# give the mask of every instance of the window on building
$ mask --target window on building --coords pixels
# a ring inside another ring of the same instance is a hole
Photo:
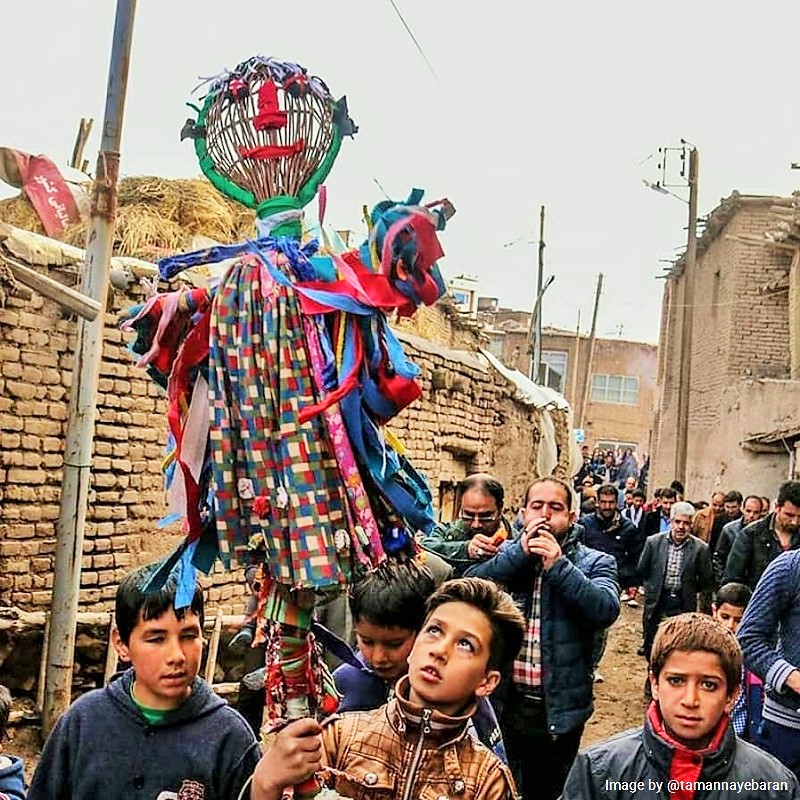
[[[590,397],[592,402],[632,405],[638,405],[639,397],[639,377],[615,375],[593,374],[592,379]]]
[[[542,350],[541,359],[541,370],[539,384],[547,386],[563,394],[564,394],[567,383],[567,373],[568,355],[567,351]]]

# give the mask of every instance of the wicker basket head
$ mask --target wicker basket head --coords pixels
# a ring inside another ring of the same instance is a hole
[[[208,92],[196,121],[187,120],[181,138],[193,137],[201,169],[218,189],[233,199],[255,210],[260,218],[286,211],[299,210],[311,200],[332,166],[344,135],[353,135],[358,129],[349,117],[345,97],[336,102],[324,82],[299,65],[257,55],[240,64],[236,68],[210,80]]]

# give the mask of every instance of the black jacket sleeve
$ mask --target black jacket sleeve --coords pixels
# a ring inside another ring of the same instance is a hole
[[[746,528],[737,533],[728,556],[723,576],[723,583],[737,582],[749,585],[749,566],[752,562],[753,552],[753,538]]]

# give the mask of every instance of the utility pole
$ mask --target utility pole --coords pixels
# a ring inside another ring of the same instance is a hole
[[[545,286],[543,282],[544,262],[544,230],[545,208],[543,204],[540,209],[540,227],[538,251],[537,291],[531,316],[528,337],[529,374],[534,383],[538,383],[541,366],[542,339],[541,320],[541,305],[543,295],[553,279],[553,275]]]
[[[684,258],[682,318],[678,391],[678,405],[675,462],[675,477],[686,486],[686,475],[689,420],[689,408],[691,380],[692,330],[693,325],[697,240],[696,226],[697,220],[699,161],[698,149],[691,145],[689,156],[689,172],[688,176],[689,194],[687,245]]]
[[[577,400],[578,370],[580,350],[580,320],[581,316],[580,311],[578,309],[575,338],[575,343],[569,396],[574,409]]]
[[[602,292],[603,279],[604,279],[603,273],[599,273],[597,281],[595,300],[588,346],[588,351],[584,375],[583,395],[582,400],[579,419],[577,427],[581,430],[584,426],[587,405],[589,397],[592,363],[594,355],[596,336],[596,326],[600,299]]]
[[[545,207],[543,204],[540,209],[540,223],[538,249],[537,294],[537,305],[535,309],[535,333],[532,378],[538,384],[541,369],[542,351],[542,300],[543,290],[544,254],[545,244],[544,239]]]
[[[92,320],[78,319],[66,437],[59,514],[56,531],[55,569],[42,717],[44,735],[49,734],[58,718],[70,704],[86,510],[90,482],[96,399],[104,335],[106,298],[108,291],[110,258],[116,206],[120,146],[136,0],[117,0],[102,137],[93,186],[91,216],[87,238],[86,261],[81,290],[83,294],[100,303],[100,313]]]

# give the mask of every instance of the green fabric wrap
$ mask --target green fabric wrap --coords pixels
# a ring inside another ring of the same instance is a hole
[[[298,210],[303,207],[297,198],[287,195],[280,195],[261,202],[256,208],[256,212],[259,219],[263,219],[276,214],[292,210]],[[287,236],[300,239],[302,235],[302,222],[299,218],[275,226],[269,234],[273,236]]]

